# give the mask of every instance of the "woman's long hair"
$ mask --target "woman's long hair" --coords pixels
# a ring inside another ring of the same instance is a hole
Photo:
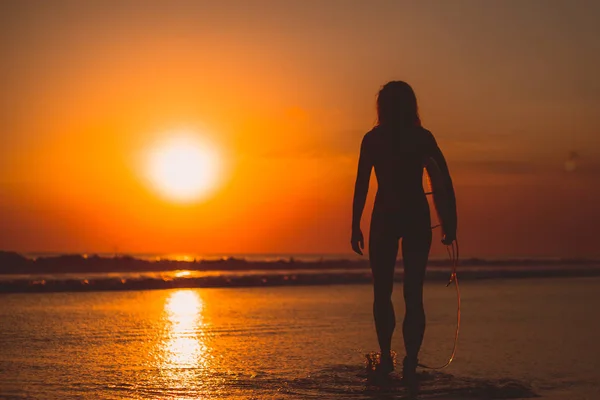
[[[419,116],[416,96],[411,86],[403,81],[390,81],[382,87],[377,96],[377,107],[378,125],[383,126],[406,127],[421,126],[421,121]]]

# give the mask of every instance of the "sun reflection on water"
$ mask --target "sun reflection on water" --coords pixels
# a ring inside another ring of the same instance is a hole
[[[191,275],[191,271],[185,270],[179,270],[181,271],[176,271],[174,275],[176,276],[174,277],[184,277],[189,276]]]
[[[160,365],[161,374],[167,379],[172,387],[189,388],[198,384],[198,380],[208,367],[209,352],[205,340],[203,313],[203,302],[197,290],[178,290],[171,293],[164,305],[166,336],[162,343],[162,353]]]

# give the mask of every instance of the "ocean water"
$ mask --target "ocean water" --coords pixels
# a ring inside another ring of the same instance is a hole
[[[5,399],[348,399],[392,399],[409,398],[395,375],[385,381],[371,379],[365,369],[365,354],[378,350],[371,313],[371,285],[255,287],[251,288],[208,288],[130,291],[0,294],[0,398]],[[462,322],[457,357],[447,370],[422,374],[419,399],[506,399],[511,398],[600,399],[600,320],[597,307],[600,303],[600,277],[466,281],[462,285]],[[428,324],[420,361],[431,364],[443,364],[451,352],[455,323],[456,302],[454,290],[439,282],[430,282],[425,289]],[[394,296],[399,321],[403,313],[401,285],[397,285]],[[397,331],[393,342],[400,360],[403,354],[401,331]]]

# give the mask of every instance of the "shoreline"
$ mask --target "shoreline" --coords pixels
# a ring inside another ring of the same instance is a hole
[[[102,277],[95,279],[79,279],[57,276],[45,279],[26,279],[0,280],[0,293],[38,293],[71,292],[128,291],[197,288],[240,288],[286,286],[313,286],[336,285],[370,284],[372,280],[370,270],[359,271],[348,271],[310,272],[294,273],[290,271],[274,274],[267,271],[243,275],[224,275],[193,277],[182,277],[163,275],[128,278],[118,277]],[[600,277],[600,268],[589,268],[585,269],[538,269],[503,271],[499,270],[484,271],[467,269],[458,271],[458,278],[461,282],[468,281],[555,278],[583,278]],[[443,283],[449,281],[450,269],[429,269],[426,275],[426,281]],[[402,272],[397,270],[394,282],[402,282]]]
[[[184,260],[164,259],[150,260],[126,255],[110,257],[95,255],[72,254],[56,255],[31,258],[16,252],[0,251],[0,275],[48,274],[65,273],[123,273],[175,271],[179,270],[200,271],[240,271],[263,270],[267,271],[288,270],[311,270],[334,269],[352,270],[369,268],[369,262],[367,257],[360,259],[335,259],[299,260],[292,257],[273,260],[251,260],[243,258],[228,257],[219,259],[204,259]],[[600,268],[600,259],[570,258],[548,259],[518,258],[496,259],[467,258],[459,260],[462,267],[479,267],[484,268],[493,267],[544,268],[553,267]],[[430,259],[427,265],[433,267],[448,267],[452,263],[447,259]],[[397,265],[402,265],[402,261],[398,260]]]

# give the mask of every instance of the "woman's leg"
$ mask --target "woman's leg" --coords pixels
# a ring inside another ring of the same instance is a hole
[[[402,249],[404,268],[404,277],[403,282],[404,286],[405,316],[403,324],[403,334],[406,353],[405,368],[408,364],[412,369],[412,365],[416,369],[417,358],[423,339],[425,328],[425,314],[423,304],[423,287],[426,268],[432,238],[430,229],[424,229],[406,234],[402,241]]]
[[[370,234],[369,247],[369,254],[374,286],[374,296],[373,311],[379,345],[381,351],[382,363],[387,362],[391,365],[391,356],[390,356],[392,336],[396,323],[394,310],[391,297],[393,288],[394,271],[398,249],[398,237],[391,232],[387,232],[387,229],[378,229],[372,225]]]

